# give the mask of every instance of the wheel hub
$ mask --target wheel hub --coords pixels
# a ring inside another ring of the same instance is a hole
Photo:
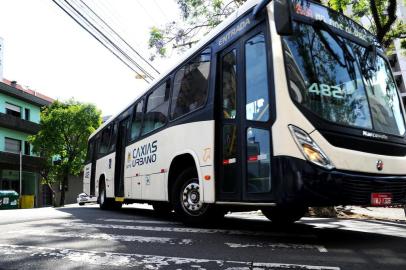
[[[189,212],[197,214],[202,209],[203,205],[200,201],[200,197],[199,186],[197,183],[191,183],[187,185],[186,185],[182,193],[182,202],[184,209],[188,211]]]

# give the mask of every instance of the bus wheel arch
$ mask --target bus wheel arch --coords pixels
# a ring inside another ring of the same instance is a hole
[[[198,175],[197,166],[197,165],[193,156],[189,153],[185,153],[177,156],[172,160],[169,170],[168,177],[168,186],[167,184],[168,192],[168,199],[171,203],[172,201],[172,192],[175,183],[180,174],[186,169],[189,168],[194,168],[197,175]]]

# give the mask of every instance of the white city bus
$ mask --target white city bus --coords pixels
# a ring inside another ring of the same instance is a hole
[[[311,1],[266,1],[252,0],[245,4],[216,28],[138,98],[116,116],[105,123],[90,137],[84,176],[84,191],[99,198],[100,207],[104,209],[119,207],[123,204],[139,202],[152,204],[155,210],[163,213],[173,210],[188,221],[198,221],[221,214],[226,211],[259,209],[274,222],[292,222],[301,218],[308,206],[355,205],[386,205],[406,203],[406,146],[404,109],[388,61],[375,37],[361,26],[343,15]]]

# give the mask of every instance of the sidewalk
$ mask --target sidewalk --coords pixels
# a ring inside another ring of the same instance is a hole
[[[352,216],[350,215],[365,217],[373,218],[378,219],[391,220],[402,221],[406,221],[404,209],[402,208],[394,208],[372,207],[365,207],[353,206],[349,206],[345,209],[344,213],[350,217]]]

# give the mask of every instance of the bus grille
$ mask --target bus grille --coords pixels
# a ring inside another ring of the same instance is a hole
[[[380,193],[387,192],[392,193],[392,201],[394,204],[406,202],[406,180],[395,180],[391,181],[385,180],[377,180],[351,179],[342,179],[342,191],[345,198],[352,203],[359,205],[369,205],[371,201],[371,193]]]

